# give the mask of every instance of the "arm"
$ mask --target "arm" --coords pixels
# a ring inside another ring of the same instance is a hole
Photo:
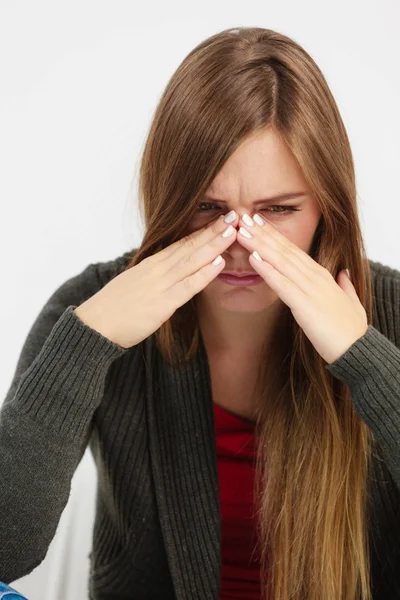
[[[62,284],[53,294],[42,309],[30,330],[23,346],[12,382],[0,412],[0,580],[9,583],[29,573],[43,561],[55,533],[62,512],[69,498],[71,479],[82,457],[90,438],[92,417],[101,400],[107,372],[112,362],[126,351],[83,323],[72,310],[99,288],[96,265],[89,265],[83,272]]]
[[[376,327],[370,324],[365,335],[356,341],[344,354],[331,364],[325,366],[334,376],[349,386],[353,403],[360,416],[373,433],[380,447],[386,464],[397,486],[400,491],[400,271],[381,266],[374,281],[376,301]]]

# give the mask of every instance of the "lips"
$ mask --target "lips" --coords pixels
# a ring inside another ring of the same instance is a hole
[[[222,272],[217,275],[217,279],[219,279],[226,284],[237,287],[245,287],[254,286],[259,284],[263,282],[261,276],[256,273],[252,273],[249,275],[244,272],[239,274],[239,276],[226,272]]]
[[[224,271],[220,274],[227,275],[229,275],[237,277],[244,277],[255,276],[258,274],[254,271],[250,272],[238,272]]]

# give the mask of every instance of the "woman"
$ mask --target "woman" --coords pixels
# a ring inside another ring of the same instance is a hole
[[[28,336],[1,414],[0,579],[8,583],[31,571],[44,558],[69,495],[71,478],[88,444],[98,467],[98,484],[89,592],[93,600],[163,598],[191,599],[270,598],[276,600],[344,600],[397,598],[399,593],[400,409],[400,272],[366,258],[357,209],[353,159],[344,125],[323,75],[310,56],[289,37],[260,27],[225,30],[200,43],[183,61],[168,84],[156,112],[144,151],[140,174],[140,194],[146,227],[142,245],[109,262],[91,264],[56,290],[41,311]]]

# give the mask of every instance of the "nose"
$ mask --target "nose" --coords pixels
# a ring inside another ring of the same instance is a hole
[[[229,247],[224,252],[233,258],[234,260],[228,262],[234,262],[234,264],[242,264],[246,260],[250,253],[237,239],[231,243]],[[239,223],[235,228],[238,231],[240,227]]]
[[[253,219],[253,215],[258,211],[248,211],[244,210],[240,211],[239,210],[235,210],[237,216],[236,225],[232,224],[238,229],[240,228],[240,222],[245,214],[249,216],[252,220]]]
[[[251,271],[248,259],[250,252],[240,244],[238,240],[233,241],[223,254],[223,256],[226,261],[228,265],[235,265],[235,268],[250,269]],[[234,209],[237,215],[236,219],[231,225],[238,231],[240,228],[240,221],[242,216],[247,212],[243,210],[241,211]],[[246,213],[251,216],[251,213]]]

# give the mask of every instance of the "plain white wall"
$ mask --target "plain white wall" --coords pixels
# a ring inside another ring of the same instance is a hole
[[[352,145],[356,167],[361,218],[369,258],[400,269],[399,237],[400,198],[398,183],[400,123],[400,38],[398,32],[400,5],[396,0],[318,2],[314,1],[248,2],[226,1],[136,3],[124,1],[3,1],[0,5],[0,206],[1,296],[0,325],[2,334],[0,388],[0,402],[7,392],[26,334],[47,298],[63,281],[81,271],[88,263],[113,259],[141,241],[143,230],[137,207],[136,184],[140,155],[153,112],[167,82],[187,53],[200,41],[225,28],[243,25],[271,28],[291,36],[311,54],[324,73],[339,106]],[[86,600],[86,592],[96,478],[93,460],[87,451],[72,480],[72,493],[45,561],[33,573],[12,584],[31,600]]]

